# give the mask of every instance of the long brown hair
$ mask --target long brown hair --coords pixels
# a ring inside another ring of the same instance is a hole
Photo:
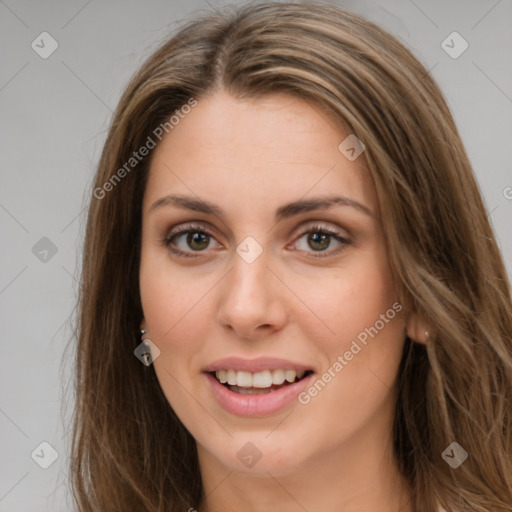
[[[74,498],[80,512],[180,511],[199,506],[202,491],[195,442],[168,404],[152,367],[143,366],[132,353],[140,342],[138,330],[142,314],[138,282],[142,199],[152,153],[134,163],[132,154],[147,143],[172,114],[186,104],[223,89],[237,99],[260,98],[275,91],[288,93],[313,102],[366,144],[363,156],[376,188],[389,255],[402,303],[428,320],[434,328],[426,347],[407,339],[399,376],[399,393],[395,416],[394,439],[396,456],[412,490],[414,511],[432,511],[440,504],[449,511],[512,511],[512,306],[508,279],[468,157],[442,93],[424,68],[394,37],[369,22],[329,4],[305,1],[246,5],[192,18],[145,62],[126,88],[113,117],[96,174],[87,220],[77,332],[75,392],[76,396],[71,465]],[[467,451],[468,459],[455,470],[444,460],[441,453],[454,441]]]

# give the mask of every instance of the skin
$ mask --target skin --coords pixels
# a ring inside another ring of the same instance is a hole
[[[420,341],[422,325],[415,316],[399,312],[306,406],[296,401],[282,411],[262,418],[234,416],[216,402],[201,370],[208,364],[222,357],[280,357],[311,366],[320,377],[349,347],[358,334],[374,324],[397,300],[384,243],[375,191],[362,157],[350,162],[337,148],[347,134],[317,106],[285,94],[275,94],[253,101],[237,101],[223,91],[198,101],[198,105],[163,139],[154,152],[143,203],[140,287],[144,316],[141,325],[161,351],[153,366],[170,405],[196,440],[206,499],[189,507],[202,511],[354,511],[409,512],[409,491],[398,471],[393,453],[391,432],[396,398],[395,384],[406,332]],[[276,223],[275,210],[290,201],[334,195],[350,197],[370,209],[371,215],[344,204],[302,213]],[[188,229],[187,222],[201,223],[213,234],[203,251],[187,244],[186,233],[174,245],[196,257],[174,255],[164,241],[174,227]],[[225,218],[168,205],[151,209],[153,203],[168,194],[182,194],[217,204],[225,213]],[[342,245],[333,238],[324,253],[308,241],[307,235],[317,223],[352,242]],[[252,263],[245,262],[235,249],[249,235],[263,247],[263,253]],[[248,441],[255,445],[263,457],[251,468],[244,466],[236,454]]]

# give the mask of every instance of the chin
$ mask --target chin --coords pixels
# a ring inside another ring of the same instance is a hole
[[[206,444],[198,442],[198,450],[201,456],[216,459],[217,463],[229,471],[257,477],[267,477],[271,475],[275,477],[283,477],[299,471],[301,467],[306,467],[308,462],[312,455],[305,453],[304,448],[312,449],[313,447],[305,434],[295,431],[295,435],[285,429],[275,432],[269,429],[262,431],[240,431],[234,432],[232,437],[223,436],[223,442],[217,442],[213,437],[208,437]]]

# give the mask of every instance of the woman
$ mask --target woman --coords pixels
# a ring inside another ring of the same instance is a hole
[[[72,464],[74,496],[80,511],[277,510],[390,511],[512,511],[512,308],[508,278],[467,156],[442,93],[419,62],[389,34],[363,19],[326,4],[303,2],[256,4],[191,20],[141,67],[120,99],[99,164],[89,212],[84,253],[77,358],[77,395]]]

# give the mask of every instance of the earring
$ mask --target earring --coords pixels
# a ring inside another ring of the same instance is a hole
[[[430,335],[429,331],[427,329],[425,332],[425,338],[428,339]]]
[[[134,351],[135,356],[146,366],[150,365],[160,356],[160,351],[157,345],[148,337],[143,336],[148,333],[146,329],[140,329],[139,331],[141,338],[141,343]]]
[[[147,338],[143,338],[144,335],[147,334],[147,330],[141,328],[139,331],[141,339],[141,343],[137,349],[135,350],[135,354],[139,359],[145,366],[149,366],[152,362],[150,345],[149,346],[150,340]]]

